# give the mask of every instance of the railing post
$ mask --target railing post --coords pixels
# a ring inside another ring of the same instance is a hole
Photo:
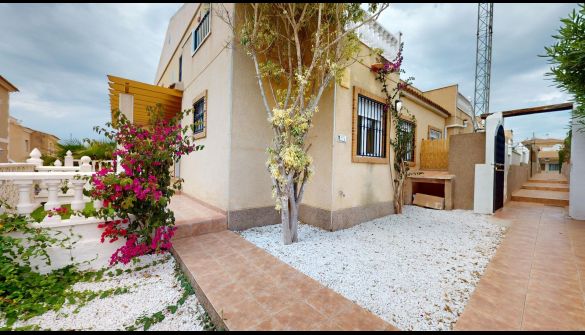
[[[47,201],[44,206],[45,211],[46,210],[52,210],[55,208],[60,207],[60,204],[58,200],[58,196],[59,186],[61,182],[60,180],[56,179],[49,179],[51,180],[46,180],[45,183],[47,185],[48,197]]]
[[[84,156],[80,158],[80,172],[92,172],[92,167],[90,163],[91,163],[91,158],[87,156]]]
[[[85,207],[85,202],[83,198],[83,188],[86,181],[84,180],[76,179],[72,179],[71,181],[73,188],[73,200],[71,203],[71,209],[75,211],[82,211]]]
[[[43,162],[41,158],[42,155],[40,151],[36,148],[34,148],[29,155],[30,155],[30,158],[25,161],[28,163],[34,164],[37,166],[42,166],[43,164]]]
[[[72,153],[69,149],[66,153],[66,156],[64,158],[64,165],[67,166],[73,166],[73,158]]]
[[[56,160],[55,161],[53,165],[59,167],[61,167],[63,165],[61,161],[58,159]]]
[[[32,179],[28,180],[16,180],[12,183],[18,187],[19,196],[17,206],[17,210],[18,214],[27,215],[31,213],[34,209],[35,205],[31,201],[31,188],[33,184],[33,180]]]

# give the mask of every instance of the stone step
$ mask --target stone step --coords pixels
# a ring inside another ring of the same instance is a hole
[[[520,189],[512,194],[511,200],[514,201],[541,203],[546,205],[563,207],[569,205],[569,193],[567,192],[550,191],[536,190]]]
[[[175,217],[175,225],[177,229],[174,236],[175,239],[219,232],[227,230],[227,216],[219,210],[211,208],[194,199],[183,193],[184,194],[176,194],[171,200],[169,207],[174,213]]]
[[[540,179],[530,179],[526,182],[531,183],[536,183],[559,184],[567,184],[569,183],[565,180],[560,180]]]
[[[565,192],[569,192],[569,186],[565,184],[551,183],[527,183],[522,186],[522,189],[533,190],[552,191]]]

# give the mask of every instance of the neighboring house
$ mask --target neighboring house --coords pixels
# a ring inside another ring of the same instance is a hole
[[[9,94],[11,93],[18,92],[18,89],[6,79],[0,75],[0,163],[4,163],[8,162],[9,127]]]
[[[51,156],[55,154],[59,138],[55,136],[23,126],[21,121],[17,120],[16,118],[10,117],[9,120],[9,135],[8,156],[8,160],[12,162],[25,162],[29,157],[31,151],[35,148],[40,150],[41,154]]]
[[[272,184],[265,163],[267,159],[266,149],[271,143],[273,135],[264,110],[252,61],[237,46],[226,47],[232,36],[229,27],[210,10],[210,4],[188,4],[182,6],[169,23],[162,50],[154,86],[109,75],[112,110],[118,108],[138,124],[145,123],[145,106],[157,96],[166,103],[165,111],[193,108],[196,116],[183,121],[185,125],[201,121],[193,136],[206,148],[182,158],[176,171],[185,180],[183,192],[228,214],[228,228],[235,230],[281,222],[271,195]],[[391,127],[384,105],[380,84],[370,66],[378,61],[372,56],[360,56],[360,60],[347,69],[341,82],[332,84],[323,95],[307,139],[313,159],[315,174],[307,184],[299,218],[304,222],[330,230],[346,228],[393,212],[393,195],[389,172]],[[436,93],[430,96],[413,88],[409,89],[403,102],[407,108],[412,107],[418,125],[410,129],[417,134],[412,156],[416,163],[418,141],[423,138],[436,137],[473,129],[470,120],[464,127],[465,113],[458,108],[458,93],[455,87],[453,98],[435,102]],[[382,49],[386,58],[391,59],[398,53],[399,39],[375,22],[360,28],[362,44],[360,55],[368,55],[373,47]],[[243,4],[226,4],[226,10],[232,14],[241,11]],[[396,73],[390,79],[396,84],[399,79]]]
[[[558,153],[564,143],[562,139],[546,138],[547,139],[534,138],[523,141],[522,144],[527,147],[532,149],[536,157],[536,172],[557,172],[560,170],[559,157]]]

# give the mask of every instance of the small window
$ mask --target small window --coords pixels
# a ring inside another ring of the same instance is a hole
[[[384,99],[371,94],[366,91],[359,88],[355,87],[354,92],[353,120],[352,149],[352,162],[365,163],[377,163],[388,164],[388,159],[387,114]]]
[[[210,26],[211,14],[211,10],[207,10],[207,12],[202,16],[200,21],[198,25],[192,32],[192,55],[194,55],[201,45],[205,40],[210,33],[211,25]]]
[[[430,127],[429,128],[428,139],[433,140],[437,139],[441,139],[442,137],[442,132],[436,128]]]
[[[24,140],[25,142],[25,149],[28,154],[30,151],[29,140]]]
[[[181,82],[182,80],[182,54],[179,58],[179,76],[178,81]]]
[[[194,100],[195,101],[193,105],[194,113],[194,135],[196,139],[206,137],[207,113],[207,90],[205,93],[201,95]]]
[[[414,162],[415,154],[415,143],[416,139],[415,130],[415,124],[409,120],[400,119],[400,128],[402,132],[410,137],[411,141],[407,144],[406,149],[404,160],[411,162]]]

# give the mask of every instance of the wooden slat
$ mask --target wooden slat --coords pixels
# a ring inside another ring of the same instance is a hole
[[[421,158],[421,163],[420,170],[448,170],[448,156],[449,152],[448,141],[447,139],[442,139],[428,140],[422,139],[420,154]]]
[[[573,109],[573,103],[568,102],[566,103],[540,106],[521,109],[511,110],[502,112],[502,117],[509,117],[534,114],[540,113],[553,112]],[[481,118],[484,119],[493,113],[481,114]]]
[[[144,83],[111,75],[107,75],[108,79],[112,82],[119,84],[123,86],[128,83],[130,87],[134,87],[140,89],[164,94],[178,97],[182,98],[183,92],[175,89],[166,88],[154,85]]]
[[[175,102],[171,102],[167,100],[163,100],[158,98],[142,96],[143,95],[134,95],[134,101],[149,103],[166,103],[173,104],[182,105],[182,100],[178,100]],[[111,98],[109,99],[119,100],[119,98],[118,94],[114,94],[110,93],[109,97]]]
[[[151,97],[172,102],[182,101],[182,99],[172,96],[161,93],[154,92],[134,87],[129,87],[127,94],[131,94],[136,96],[140,96]],[[110,87],[114,90],[114,95],[118,95],[120,93],[126,93],[125,88],[122,84],[113,83],[109,83]]]

